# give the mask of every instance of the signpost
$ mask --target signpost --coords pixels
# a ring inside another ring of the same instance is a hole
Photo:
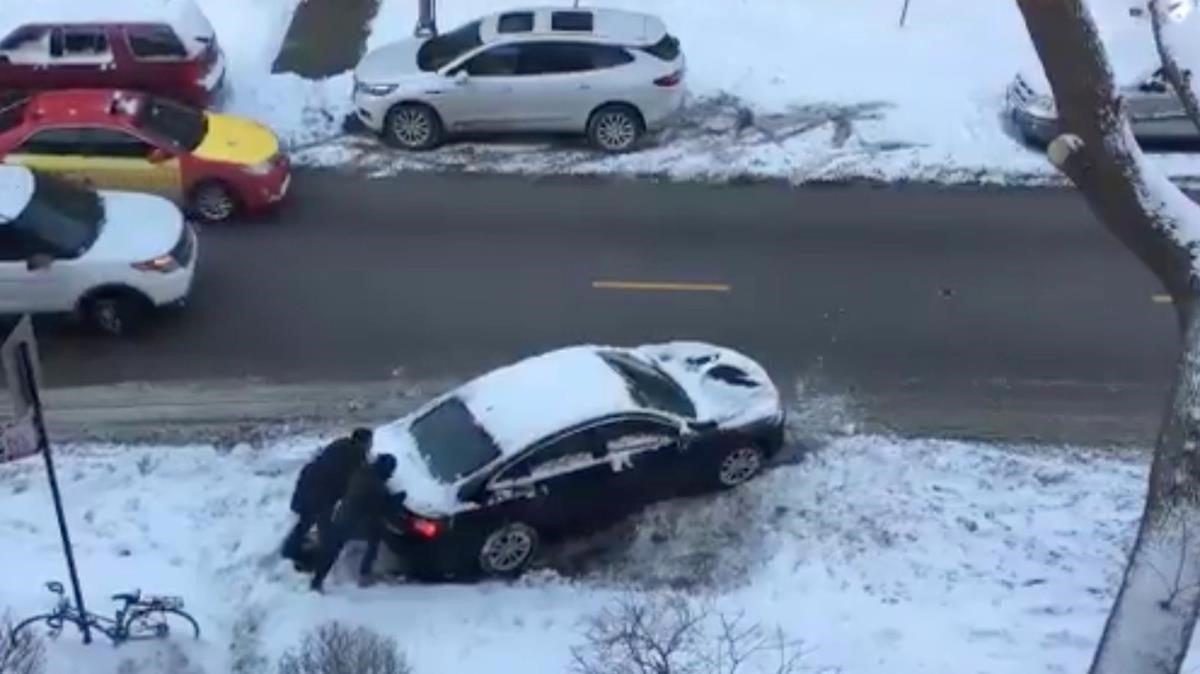
[[[36,342],[29,316],[24,316],[0,349],[0,359],[3,363],[8,382],[8,390],[13,400],[16,422],[3,431],[4,460],[9,460],[40,452],[44,459],[56,512],[58,526],[79,615],[86,616],[86,612],[57,480],[40,397],[40,364]],[[90,627],[85,619],[79,623],[85,645],[91,643]]]

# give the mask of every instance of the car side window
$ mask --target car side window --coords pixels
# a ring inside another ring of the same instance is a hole
[[[0,50],[9,51],[16,51],[30,48],[44,41],[49,31],[47,27],[26,26],[17,29],[8,35],[0,44]]]
[[[572,73],[589,71],[594,67],[589,45],[565,42],[543,42],[522,45],[518,71],[518,75],[539,75]]]
[[[0,225],[0,263],[24,261],[32,255],[33,251],[25,234],[17,228]]]
[[[677,443],[679,438],[679,430],[670,424],[649,419],[622,419],[603,426],[597,429],[597,440],[608,454],[638,453],[666,448]]]
[[[150,25],[130,26],[125,33],[132,53],[137,59],[182,59],[187,57],[187,51],[173,29],[165,25]]]
[[[593,32],[593,13],[585,11],[556,11],[551,14],[551,27],[553,31],[576,32]]]
[[[517,45],[500,45],[486,50],[471,58],[465,65],[465,70],[469,75],[482,77],[495,76],[510,76],[516,74],[518,62],[521,51]]]
[[[586,48],[590,55],[591,65],[593,69],[603,69],[617,66],[627,64],[634,61],[634,57],[627,51],[620,47],[608,45],[579,45]]]
[[[534,14],[531,12],[510,12],[500,16],[497,23],[497,32],[502,34],[532,32],[534,24]]]
[[[55,128],[38,131],[33,134],[11,152],[15,154],[24,154],[58,156],[83,155],[85,150],[80,137],[79,129],[71,128]]]
[[[90,63],[104,63],[112,60],[112,54],[105,30],[101,28],[79,27],[65,27],[54,30],[51,39],[51,57],[67,62]]]
[[[596,458],[593,432],[589,430],[573,432],[532,451],[528,456],[506,469],[496,478],[496,482],[504,482],[532,477],[536,477],[539,473],[554,474],[578,464],[587,464]]]
[[[80,143],[84,146],[84,154],[102,157],[107,157],[141,159],[148,157],[154,148],[151,144],[127,132],[114,129],[92,128],[79,129]]]

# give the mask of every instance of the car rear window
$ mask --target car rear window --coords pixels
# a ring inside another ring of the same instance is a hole
[[[667,34],[655,44],[651,46],[643,48],[644,51],[664,61],[673,61],[679,57],[680,53],[680,41],[674,36]]]
[[[455,397],[447,400],[423,415],[411,424],[410,432],[416,442],[418,450],[434,478],[444,483],[452,483],[475,472],[500,456],[500,451],[491,437],[478,423],[464,403]]]
[[[173,58],[187,58],[187,51],[172,28],[164,25],[129,26],[126,33],[130,48],[135,57],[142,59]]]
[[[593,13],[584,11],[558,11],[551,14],[551,27],[553,31],[576,32],[593,32]]]

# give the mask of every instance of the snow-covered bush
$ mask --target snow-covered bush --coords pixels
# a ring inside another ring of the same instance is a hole
[[[405,656],[394,640],[362,627],[351,628],[339,622],[328,622],[307,633],[299,646],[283,655],[278,665],[278,674],[411,674],[412,670]]]
[[[726,614],[680,593],[650,595],[631,595],[618,600],[585,620],[582,644],[572,649],[574,670],[580,674],[792,674],[799,671],[801,654],[798,641],[788,638],[781,629],[769,630],[756,623],[747,622],[742,614]]]
[[[42,639],[30,630],[24,630],[19,635],[11,636],[14,623],[6,610],[0,618],[0,674],[40,674],[44,669],[44,645]]]

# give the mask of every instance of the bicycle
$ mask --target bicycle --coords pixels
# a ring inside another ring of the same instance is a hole
[[[112,595],[112,601],[122,603],[111,618],[87,612],[82,616],[66,597],[62,583],[53,581],[46,583],[47,590],[58,596],[56,607],[52,612],[27,618],[15,626],[10,633],[10,639],[14,641],[22,630],[38,622],[44,622],[49,628],[49,637],[57,638],[68,621],[81,630],[84,624],[104,634],[116,647],[124,642],[167,638],[172,631],[167,618],[173,616],[180,619],[189,626],[194,639],[200,639],[200,629],[196,620],[183,609],[183,602],[181,598],[173,596],[142,595],[140,590]]]

